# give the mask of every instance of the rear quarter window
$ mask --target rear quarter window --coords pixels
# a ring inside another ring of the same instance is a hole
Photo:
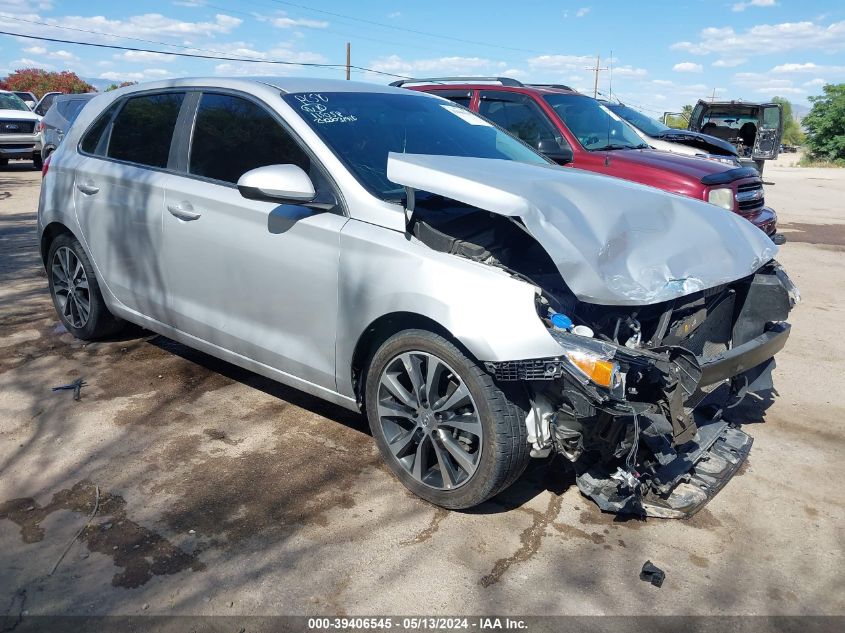
[[[114,121],[108,145],[107,157],[153,167],[163,168],[167,166],[172,138],[178,116],[186,93],[163,93],[128,98]]]
[[[85,153],[95,155],[104,155],[107,141],[107,132],[111,121],[115,113],[122,103],[119,101],[113,104],[97,118],[94,123],[84,135],[80,143],[80,149]]]

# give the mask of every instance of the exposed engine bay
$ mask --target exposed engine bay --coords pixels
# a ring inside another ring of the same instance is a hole
[[[535,286],[537,314],[561,348],[560,356],[508,362],[486,362],[487,370],[501,383],[523,383],[529,408],[526,423],[534,457],[556,453],[572,463],[580,490],[606,511],[681,518],[695,513],[729,480],[751,450],[752,438],[722,418],[725,411],[745,399],[772,389],[773,356],[784,346],[791,327],[784,321],[799,298],[797,290],[779,264],[771,259],[743,278],[661,302],[641,305],[600,305],[579,300],[569,288],[553,259],[518,218],[487,212],[439,195],[417,192],[407,231],[431,248],[499,268]]]

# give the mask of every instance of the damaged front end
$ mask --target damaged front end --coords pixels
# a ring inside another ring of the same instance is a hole
[[[769,391],[775,354],[783,347],[791,330],[785,319],[799,298],[797,289],[774,258],[778,248],[747,220],[712,205],[619,180],[563,169],[483,159],[391,154],[387,163],[390,180],[407,187],[407,233],[434,249],[503,270],[535,287],[537,313],[556,345],[552,356],[535,359],[494,359],[484,364],[497,381],[523,383],[531,405],[526,423],[534,457],[558,453],[575,465],[578,487],[604,510],[667,517],[689,516],[702,507],[731,477],[750,451],[752,438],[723,419],[723,412],[748,396]]]
[[[578,488],[606,511],[672,518],[692,515],[725,485],[749,453],[753,439],[723,418],[723,412],[750,396],[759,396],[772,388],[771,375],[775,355],[784,345],[791,330],[785,319],[798,298],[797,290],[779,265],[772,261],[747,278],[671,301],[638,309],[582,304],[543,293],[538,296],[538,312],[563,350],[560,357],[512,362],[487,363],[488,370],[500,381],[522,380],[530,391],[532,406],[527,422],[535,456],[556,452],[574,464]]]

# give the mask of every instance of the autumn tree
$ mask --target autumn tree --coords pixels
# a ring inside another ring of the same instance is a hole
[[[77,93],[92,92],[97,90],[74,73],[69,71],[54,72],[35,68],[17,69],[0,82],[0,87],[7,90],[18,91],[28,91],[34,93],[39,99],[47,92]]]
[[[120,83],[113,83],[106,87],[105,91],[110,91],[129,86],[135,85],[139,82],[131,81],[125,81]]]

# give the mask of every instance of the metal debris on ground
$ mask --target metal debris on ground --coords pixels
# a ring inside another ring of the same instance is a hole
[[[644,564],[640,573],[640,579],[649,582],[656,587],[661,587],[665,578],[665,572],[647,560]]]
[[[81,388],[87,384],[82,378],[78,378],[71,383],[64,385],[53,387],[51,391],[55,392],[63,390],[72,390],[74,393],[74,401],[81,401]]]

